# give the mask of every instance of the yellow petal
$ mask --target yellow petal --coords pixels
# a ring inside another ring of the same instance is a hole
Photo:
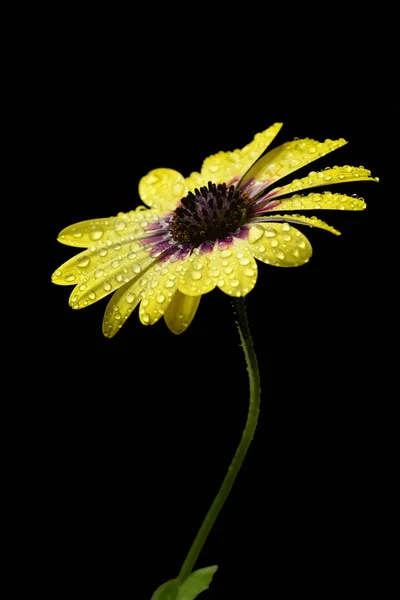
[[[131,236],[140,234],[144,232],[144,228],[148,223],[156,221],[160,216],[159,212],[146,209],[143,205],[128,213],[120,213],[115,217],[96,219],[79,222],[69,226],[60,232],[58,239],[59,242],[70,246],[87,248],[93,246],[100,246],[108,241],[115,242],[127,239]]]
[[[197,296],[205,294],[215,288],[216,284],[216,280],[212,276],[210,259],[212,252],[202,253],[202,255],[197,247],[194,252],[178,264],[176,272],[178,280],[178,289],[184,294],[192,296]]]
[[[252,188],[259,188],[260,182],[264,182],[265,186],[270,186],[276,181],[331,152],[347,143],[344,139],[334,140],[327,140],[322,143],[307,138],[302,140],[294,140],[286,143],[270,151],[261,158],[249,171],[245,176],[241,185],[249,184],[247,190],[251,194]]]
[[[186,295],[177,290],[164,314],[164,319],[171,332],[178,335],[184,332],[190,325],[196,313],[200,302],[201,296],[194,297]]]
[[[163,168],[159,168],[151,171],[139,181],[139,194],[142,201],[150,207],[164,211],[171,211],[176,208],[181,198],[187,195],[188,190],[186,182],[183,176],[175,170]]]
[[[167,309],[177,288],[177,277],[175,273],[179,262],[172,262],[169,260],[155,266],[148,275],[148,283],[141,302],[139,310],[139,317],[143,325],[152,325],[157,322]]]
[[[299,225],[306,225],[312,227],[316,227],[330,232],[336,235],[341,235],[339,231],[332,226],[314,216],[310,217],[299,215],[275,215],[270,217],[263,217],[263,223],[282,222],[293,223]]]
[[[258,223],[250,228],[248,240],[248,247],[253,256],[261,261],[271,265],[283,267],[292,267],[302,265],[309,261],[312,254],[312,248],[310,243],[306,237],[299,231],[286,223],[267,222],[269,223]]]
[[[144,295],[149,283],[149,273],[146,273],[128,284],[126,284],[114,293],[108,304],[104,315],[102,328],[104,336],[110,338],[116,334],[125,322]]]
[[[139,274],[143,267],[142,263],[149,255],[149,247],[140,245],[137,241],[124,240],[119,242],[94,246],[69,259],[52,274],[52,282],[61,285],[83,285],[81,292],[93,283],[103,282],[105,280],[115,280],[116,288],[123,284],[123,279],[129,276],[126,282]]]
[[[255,135],[254,140],[240,150],[236,150],[232,152],[220,152],[205,159],[203,163],[201,173],[193,172],[186,180],[189,190],[206,185],[210,181],[214,183],[225,183],[229,184],[232,180],[238,181],[271,143],[278,133],[282,126],[282,123],[276,123],[264,131]]]
[[[350,210],[355,211],[364,210],[366,206],[365,202],[360,198],[328,192],[322,193],[312,193],[306,196],[304,196],[297,194],[288,199],[284,199],[276,206],[268,210],[266,214],[270,212],[288,210],[306,210],[313,209],[336,210]],[[273,201],[276,200],[274,196]]]
[[[234,237],[234,243],[222,249],[217,243],[211,256],[211,274],[215,280],[218,287],[228,295],[238,297],[247,295],[254,287],[257,279],[257,265],[250,250],[247,240],[242,240]]]
[[[357,181],[379,181],[378,178],[371,177],[371,171],[362,167],[355,167],[347,166],[337,166],[317,172],[313,171],[305,178],[297,179],[286,185],[279,188],[275,188],[271,194],[274,199],[285,194],[296,192],[305,189],[327,185]]]

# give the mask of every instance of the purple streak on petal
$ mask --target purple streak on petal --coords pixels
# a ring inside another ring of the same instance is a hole
[[[254,177],[248,181],[242,186],[238,185],[242,192],[246,192],[252,199],[256,196],[263,190],[269,187],[273,182],[271,179],[264,181],[257,181]]]
[[[171,237],[170,239],[162,241],[162,242],[155,244],[151,252],[150,251],[150,256],[155,256],[160,253],[165,251],[173,246],[175,247],[174,241]]]
[[[256,214],[260,212],[264,212],[272,209],[280,205],[282,201],[278,200],[275,200],[263,205],[263,204],[258,205],[258,202],[255,206],[254,204],[255,211],[254,209],[253,214]]]
[[[249,227],[246,225],[242,226],[241,225],[239,232],[234,234],[236,235],[234,237],[241,239],[247,239],[248,235]]]
[[[241,178],[241,176],[239,175],[237,176],[236,176],[229,181],[229,183],[226,183],[228,189],[232,184],[235,188],[239,182]]]
[[[202,244],[201,245],[199,248],[200,254],[209,253],[213,250],[215,242],[206,242]]]
[[[163,232],[156,235],[143,238],[142,242],[146,244],[152,243],[157,244],[161,243],[164,239],[166,237],[166,233],[164,232]]]

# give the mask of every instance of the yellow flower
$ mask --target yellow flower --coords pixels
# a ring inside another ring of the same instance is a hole
[[[148,208],[141,206],[128,213],[120,213],[115,217],[84,221],[68,227],[60,233],[58,239],[61,243],[87,249],[62,265],[52,276],[53,282],[60,285],[74,285],[69,304],[75,309],[84,308],[114,292],[104,315],[103,332],[106,337],[114,336],[139,302],[139,316],[142,324],[153,325],[163,314],[167,325],[173,333],[180,334],[191,324],[202,296],[217,287],[230,296],[245,296],[254,288],[257,277],[257,264],[255,259],[274,266],[289,267],[304,265],[312,255],[311,243],[294,225],[318,227],[339,235],[337,230],[317,218],[286,213],[314,209],[363,210],[366,204],[360,198],[328,192],[299,195],[300,191],[324,185],[361,180],[373,180],[370,171],[362,167],[338,166],[315,172],[281,187],[271,187],[280,179],[345,144],[345,140],[319,142],[308,139],[291,141],[263,154],[283,125],[278,123],[255,136],[253,141],[240,150],[218,153],[205,159],[200,173],[194,172],[186,179],[177,171],[161,168],[149,172],[139,183],[139,195]]]

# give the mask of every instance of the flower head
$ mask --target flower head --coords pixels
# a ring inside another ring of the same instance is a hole
[[[337,230],[317,218],[296,214],[311,209],[364,210],[365,202],[360,198],[330,192],[299,195],[300,191],[331,184],[374,179],[365,167],[337,166],[316,172],[281,187],[275,187],[276,181],[345,144],[345,140],[319,142],[308,139],[287,142],[263,154],[281,128],[279,122],[255,136],[253,141],[240,150],[218,153],[205,160],[200,173],[194,172],[186,179],[177,171],[161,168],[149,172],[139,183],[139,195],[148,208],[141,206],[128,213],[120,213],[115,217],[84,221],[68,227],[60,233],[58,239],[61,243],[86,249],[62,265],[52,276],[53,282],[60,285],[74,285],[69,304],[75,309],[84,308],[114,292],[104,315],[103,334],[112,338],[140,302],[139,315],[142,324],[153,325],[162,315],[172,333],[180,334],[189,326],[198,308],[201,296],[217,287],[230,296],[245,296],[253,289],[257,278],[257,260],[274,266],[289,267],[304,265],[312,255],[311,243],[294,225],[318,227],[339,235]]]

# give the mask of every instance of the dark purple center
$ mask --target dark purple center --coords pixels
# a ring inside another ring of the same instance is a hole
[[[250,199],[247,194],[237,189],[232,184],[228,189],[225,183],[216,185],[208,181],[208,187],[195,188],[195,193],[191,192],[181,200],[181,205],[174,212],[170,230],[173,238],[178,242],[188,244],[194,248],[205,242],[211,242],[235,234],[241,226],[246,223],[250,205]]]

